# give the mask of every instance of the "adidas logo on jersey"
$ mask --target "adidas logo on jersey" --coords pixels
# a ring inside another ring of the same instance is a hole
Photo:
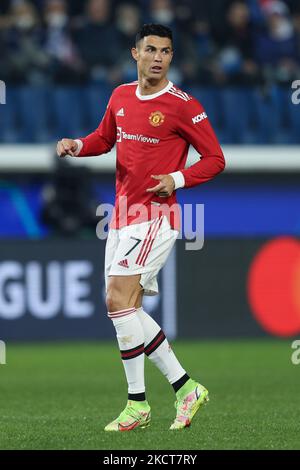
[[[117,264],[123,267],[129,268],[128,261],[127,259],[123,259],[125,260],[122,260]]]
[[[122,108],[117,112],[116,116],[124,116],[125,115],[124,110],[124,108]]]

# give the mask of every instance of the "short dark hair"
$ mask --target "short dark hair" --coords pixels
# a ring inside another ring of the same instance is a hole
[[[173,35],[171,29],[165,26],[159,24],[155,24],[149,23],[151,24],[144,24],[140,30],[136,35],[136,46],[140,40],[147,36],[152,35],[162,37],[166,37],[170,39],[173,46]]]

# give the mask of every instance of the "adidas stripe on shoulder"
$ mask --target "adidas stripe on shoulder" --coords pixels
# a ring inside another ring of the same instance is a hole
[[[191,96],[179,89],[174,86],[173,86],[166,92],[184,101],[189,101],[193,98]]]

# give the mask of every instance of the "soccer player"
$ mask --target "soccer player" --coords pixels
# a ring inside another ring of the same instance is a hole
[[[136,43],[131,52],[137,64],[138,81],[116,87],[108,103],[106,112],[98,128],[86,137],[74,140],[65,138],[57,143],[57,152],[60,157],[68,155],[79,157],[100,155],[109,151],[117,143],[116,194],[115,208],[106,244],[105,271],[108,316],[113,322],[128,384],[128,404],[118,417],[105,427],[105,431],[130,431],[138,427],[145,428],[150,424],[151,417],[150,408],[145,396],[144,361],[145,354],[160,369],[174,389],[176,396],[176,418],[169,429],[178,430],[189,426],[195,413],[208,399],[208,390],[189,376],[176,357],[159,325],[142,308],[143,295],[158,294],[157,274],[164,265],[179,232],[176,210],[176,189],[190,187],[209,181],[224,169],[225,163],[222,151],[204,110],[198,101],[168,80],[167,75],[173,54],[172,33],[170,29],[161,25],[148,24],[143,26],[136,36]],[[185,170],[188,149],[190,144],[202,155],[200,160]]]

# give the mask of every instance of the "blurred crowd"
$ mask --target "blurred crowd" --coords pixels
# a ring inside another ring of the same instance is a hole
[[[0,79],[15,85],[58,84],[65,85],[108,82],[112,87],[122,82],[136,79],[136,68],[130,53],[136,32],[143,23],[154,22],[169,26],[173,29],[175,54],[170,76],[178,85],[255,85],[265,83],[289,83],[300,76],[300,0],[139,0],[0,0]]]

